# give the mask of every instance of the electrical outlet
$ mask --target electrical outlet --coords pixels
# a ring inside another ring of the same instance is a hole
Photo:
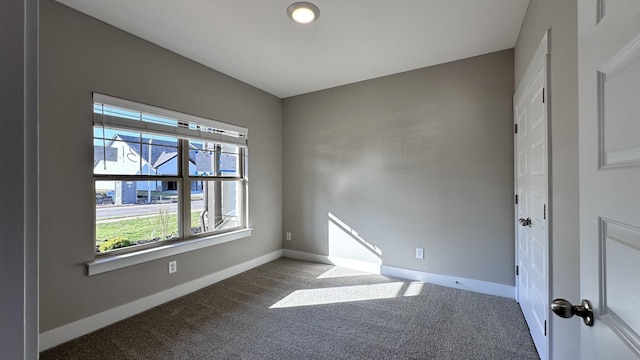
[[[175,260],[168,262],[168,270],[169,274],[171,274],[177,272],[177,261]]]
[[[422,248],[416,248],[416,258],[419,259],[424,259],[424,249]]]
[[[291,232],[286,232],[286,239],[287,241],[291,241]]]

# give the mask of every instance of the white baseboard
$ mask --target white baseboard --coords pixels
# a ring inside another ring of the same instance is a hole
[[[451,276],[436,274],[413,270],[383,265],[380,274],[410,280],[414,280],[437,285],[465,290],[508,298],[515,299],[515,287],[507,285],[466,278]]]
[[[287,249],[283,249],[283,255],[284,257],[313,262],[329,264],[360,271],[371,273],[380,274],[382,265],[374,263],[340,257],[321,255],[310,253]]]
[[[515,299],[515,287],[507,285],[466,278],[443,275],[377,264],[348,259],[315,254],[293,250],[283,249],[283,256],[295,259],[329,264],[352,269],[380,274],[387,276],[410,280],[421,281],[427,283],[497,296]]]
[[[261,265],[279,258],[283,256],[283,250],[278,250],[206,276],[131,302],[54,329],[41,333],[39,337],[39,351],[43,351],[73,339],[89,333],[127,318],[162,304],[193,292]]]
[[[305,252],[295,250],[287,249],[283,249],[283,257],[312,262],[322,263],[326,264],[335,265],[329,261],[328,256]]]

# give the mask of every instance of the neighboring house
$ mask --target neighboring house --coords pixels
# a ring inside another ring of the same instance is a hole
[[[105,146],[94,145],[94,174],[130,175],[159,175],[174,176],[178,173],[177,162],[177,145],[175,141],[162,140],[146,137],[139,137],[115,134]],[[96,185],[96,190],[108,192],[114,192],[114,203],[136,203],[138,191],[177,191],[177,183],[173,181],[98,181]],[[195,150],[190,150],[189,159],[189,173],[195,173],[196,169],[195,160]],[[202,190],[202,182],[192,182],[191,190]]]

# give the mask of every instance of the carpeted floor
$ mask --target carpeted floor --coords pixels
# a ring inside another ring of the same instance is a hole
[[[514,300],[432,285],[373,275],[326,265],[281,258],[183,297],[39,354],[42,360],[61,359],[340,359],[539,359],[520,309]]]

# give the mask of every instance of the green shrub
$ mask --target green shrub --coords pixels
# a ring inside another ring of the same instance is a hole
[[[102,252],[106,252],[115,249],[130,246],[133,244],[131,241],[126,238],[120,237],[116,237],[105,241],[99,245],[99,251]]]

